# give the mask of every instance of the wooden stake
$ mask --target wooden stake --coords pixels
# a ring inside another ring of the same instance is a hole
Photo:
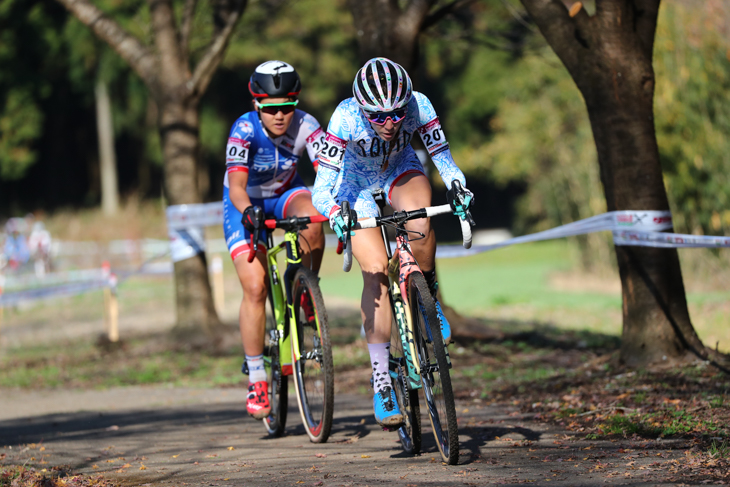
[[[105,276],[108,280],[108,286],[104,288],[104,325],[108,340],[113,343],[119,341],[118,317],[119,313],[117,291],[117,280],[116,275],[112,274],[108,262],[104,262],[102,268]]]

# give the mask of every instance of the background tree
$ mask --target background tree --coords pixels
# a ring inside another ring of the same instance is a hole
[[[396,0],[348,0],[347,2],[352,14],[357,35],[358,53],[361,65],[372,57],[384,56],[401,64],[410,74],[418,64],[419,50],[419,38],[421,33],[453,11],[473,1],[474,0],[455,0],[441,3],[437,0],[410,0],[403,2]]]
[[[141,2],[137,6],[139,35],[135,35],[125,29],[107,13],[88,0],[58,0],[77,18],[114,49],[143,80],[156,104],[164,163],[166,197],[171,205],[197,203],[202,202],[202,193],[198,183],[200,168],[199,116],[198,109],[199,103],[224,55],[225,49],[246,5],[246,0],[217,0],[213,2],[209,12],[213,20],[211,24],[202,27],[200,34],[212,40],[197,58],[197,64],[191,69],[191,47],[196,39],[194,35],[197,0],[187,0],[181,5],[169,0],[149,0],[149,10],[143,10]],[[182,335],[196,334],[202,330],[208,336],[214,336],[220,322],[214,309],[204,253],[175,263],[175,279],[177,320],[176,331]],[[148,26],[151,44],[145,42],[143,29],[140,24]],[[146,17],[149,23],[139,22]]]
[[[594,14],[590,15],[579,1],[568,7],[560,0],[521,0],[528,12],[569,72],[582,94],[586,104],[597,149],[600,172],[608,210],[669,210],[669,205],[663,181],[654,124],[653,108],[655,81],[652,58],[660,0],[597,0]],[[676,250],[616,246],[616,252],[623,292],[623,325],[621,359],[630,366],[638,366],[667,359],[685,359],[689,353],[705,359],[710,353],[702,344],[694,330],[688,312],[682,275]]]

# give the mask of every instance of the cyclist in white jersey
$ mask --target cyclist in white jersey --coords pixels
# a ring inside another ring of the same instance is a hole
[[[417,209],[431,205],[431,187],[422,165],[410,144],[415,132],[419,134],[446,186],[457,180],[465,187],[465,177],[454,161],[437,116],[429,99],[421,93],[412,91],[411,80],[403,67],[386,58],[370,59],[358,72],[353,85],[353,97],[340,102],[331,119],[320,155],[319,168],[313,191],[313,203],[319,212],[330,218],[330,225],[341,239],[345,238],[346,229],[339,204],[347,199],[359,218],[378,216],[378,208],[372,196],[372,189],[383,189],[389,205],[397,211]],[[388,303],[387,258],[379,228],[358,231],[352,238],[352,251],[361,268],[364,284],[361,305],[361,312],[373,369],[375,418],[382,426],[395,427],[404,421],[397,405],[388,370],[391,318],[391,309]],[[435,298],[438,286],[435,275],[435,258],[436,240],[428,218],[407,222],[407,229],[423,233],[425,238],[411,240],[413,251]],[[439,303],[435,301],[444,338],[448,344],[451,334],[450,328]],[[449,193],[448,197],[454,208],[456,195]],[[464,189],[468,205],[473,195]]]
[[[224,182],[224,229],[226,242],[243,289],[243,297],[240,309],[239,324],[249,377],[247,412],[257,420],[269,415],[270,407],[263,357],[265,325],[265,304],[267,296],[266,269],[266,230],[262,229],[256,258],[249,264],[250,240],[257,219],[260,227],[264,217],[284,218],[292,216],[316,216],[317,212],[312,204],[310,192],[297,173],[296,165],[305,148],[316,169],[318,152],[323,142],[324,134],[318,122],[310,115],[295,108],[301,87],[300,78],[292,66],[280,61],[268,61],[258,66],[250,78],[249,90],[254,98],[254,110],[239,117],[232,126],[226,150],[227,173]],[[311,224],[303,233],[302,264],[318,272],[324,248],[324,237],[321,225]]]

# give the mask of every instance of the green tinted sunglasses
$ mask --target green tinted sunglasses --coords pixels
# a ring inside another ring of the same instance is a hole
[[[278,103],[274,104],[263,104],[255,100],[254,103],[257,108],[264,113],[271,115],[275,115],[276,113],[280,111],[284,114],[288,114],[294,111],[297,104],[298,104],[299,100],[291,102]]]

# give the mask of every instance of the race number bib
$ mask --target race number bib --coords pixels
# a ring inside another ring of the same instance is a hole
[[[248,160],[250,141],[232,137],[229,137],[226,152],[227,155],[226,160],[226,164],[246,164]]]
[[[348,142],[329,133],[327,133],[322,144],[322,148],[319,155],[320,165],[336,171],[340,170],[345,151]]]
[[[325,137],[325,133],[321,128],[317,128],[317,130],[307,137],[306,141],[308,145],[309,145],[314,149],[315,153],[318,153],[324,145]]]
[[[444,134],[439,121],[437,117],[421,127],[417,129],[430,155],[433,156],[448,149],[448,143],[445,139]]]

